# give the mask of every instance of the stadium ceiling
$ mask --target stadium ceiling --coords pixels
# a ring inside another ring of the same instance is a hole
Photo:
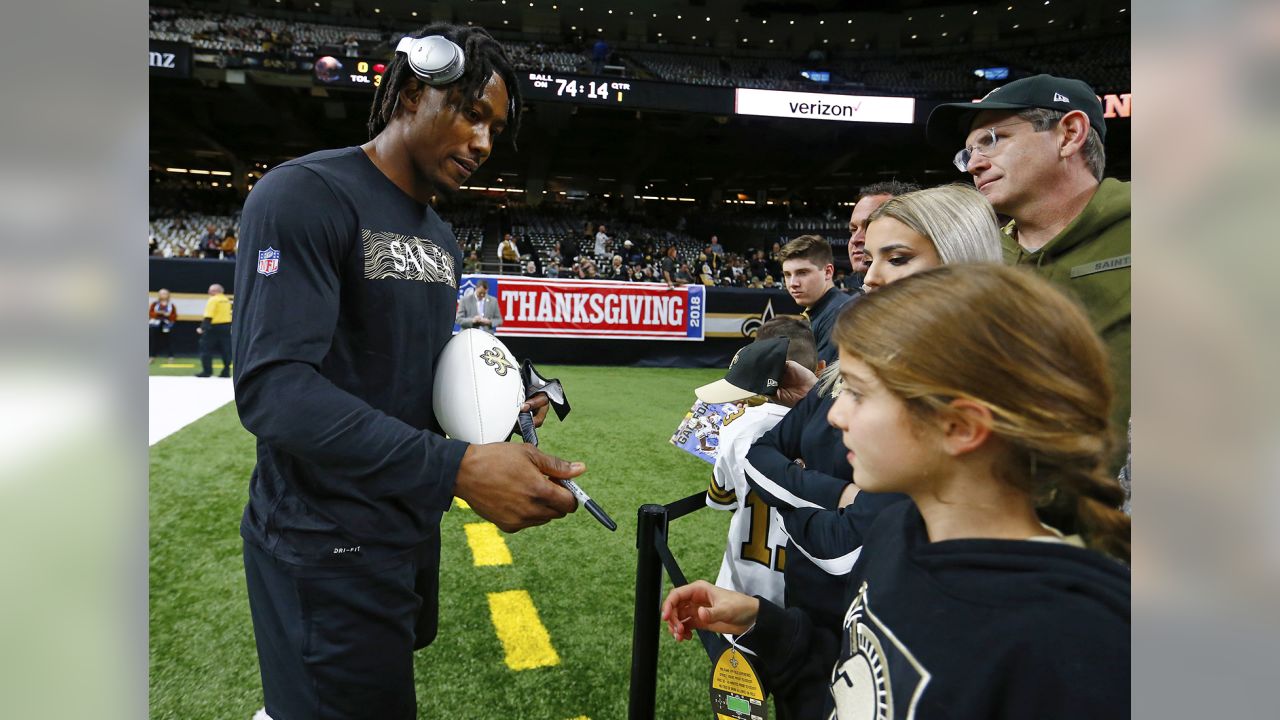
[[[470,182],[472,186],[517,188],[524,191],[695,197],[699,200],[731,197],[847,201],[860,185],[895,177],[927,184],[966,180],[951,167],[949,156],[925,145],[922,125],[887,125],[619,110],[550,103],[528,104],[517,150],[502,142]],[[235,170],[262,162],[269,166],[320,149],[360,144],[368,138],[364,126],[372,95],[366,92],[342,92],[319,98],[303,88],[259,85],[208,85],[189,81],[151,80],[151,166],[177,166]],[[1129,129],[1126,123],[1113,126],[1108,136],[1109,174],[1128,177]]]
[[[545,102],[528,104],[518,152],[504,143],[470,181],[472,186],[516,188],[531,193],[577,193],[695,197],[700,200],[732,197],[848,201],[861,185],[894,177],[929,184],[966,180],[952,168],[949,156],[925,145],[922,125],[891,125],[627,110]],[[307,78],[251,73],[247,82],[231,83],[210,79],[206,72],[202,79],[151,78],[150,158],[152,167],[202,167],[231,170],[268,166],[321,149],[359,144],[368,139],[365,124],[372,95],[369,91],[315,88]],[[662,18],[696,11],[702,16],[761,13],[773,18],[802,11],[855,13],[871,2],[752,3],[694,2],[647,3]],[[491,25],[506,11],[500,0],[435,3],[372,1],[345,4],[349,13],[381,9],[383,18],[412,13],[449,13],[448,19]],[[1127,120],[1110,128],[1108,139],[1108,173],[1126,179],[1129,174],[1129,128]],[[189,8],[268,16],[267,8],[288,5],[268,0],[209,3],[191,0]],[[617,2],[570,3],[524,0],[519,4],[603,14],[627,7]],[[911,12],[927,3],[898,2],[887,4]],[[318,0],[332,14],[340,0]],[[403,30],[406,23],[398,19],[385,26]],[[1099,3],[1072,4],[1075,9],[1094,7]],[[998,11],[1004,10],[1012,0],[1000,0]],[[331,14],[313,21],[336,22]],[[649,42],[643,49],[662,49]],[[927,102],[916,117],[927,114]]]
[[[774,197],[820,194],[818,187],[837,185],[845,195],[849,188],[890,174],[915,176],[934,171],[955,175],[946,158],[923,148],[917,126],[876,126],[655,112],[632,112],[557,104],[528,104],[517,150],[503,142],[471,181],[470,185],[570,192],[617,193],[706,197],[716,191],[730,197],[742,192],[753,199],[762,191]],[[151,165],[235,169],[231,164],[276,163],[320,149],[358,144],[368,138],[364,126],[371,93],[330,93],[329,97],[315,97],[304,89],[247,84],[209,86],[191,81],[151,81]]]
[[[182,6],[199,10],[287,16],[301,21],[309,16],[404,32],[429,22],[475,23],[496,32],[519,32],[532,37],[576,33],[587,39],[602,37],[611,43],[648,42],[696,47],[745,45],[765,52],[786,49],[797,51],[818,47],[854,47],[885,33],[921,48],[960,43],[973,33],[1012,25],[1056,32],[1082,23],[1094,27],[1129,18],[1116,14],[1127,10],[1128,0],[973,0],[966,2],[931,0],[754,0],[655,0],[643,3],[602,0],[458,0],[427,2],[411,0],[187,0]]]

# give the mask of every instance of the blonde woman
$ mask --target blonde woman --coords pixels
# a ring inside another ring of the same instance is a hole
[[[864,289],[870,292],[916,272],[946,264],[982,262],[1001,263],[1000,235],[995,214],[990,205],[973,186],[954,184],[909,193],[890,199],[869,216],[865,250],[872,264],[864,279]]]

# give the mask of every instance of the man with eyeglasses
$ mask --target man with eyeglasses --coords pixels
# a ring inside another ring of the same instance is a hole
[[[1106,133],[1102,103],[1091,87],[1082,81],[1041,74],[1008,83],[975,102],[942,104],[931,112],[925,131],[931,145],[948,150],[960,147],[953,161],[958,170],[972,174],[977,189],[991,202],[996,212],[1010,219],[1004,230],[1004,256],[1007,264],[1025,265],[1078,296],[1096,329],[1109,348],[1116,387],[1115,427],[1123,431],[1130,415],[1131,271],[1131,232],[1130,183],[1103,177],[1105,158],[1103,143]],[[1124,462],[1121,452],[1115,467]]]

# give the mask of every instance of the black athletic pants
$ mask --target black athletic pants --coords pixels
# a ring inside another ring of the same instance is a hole
[[[155,326],[149,327],[150,339],[150,357],[173,357],[172,344],[172,332],[164,332],[161,327]]]
[[[412,652],[429,644],[436,635],[439,538],[397,560],[367,568],[328,568],[298,567],[275,559],[252,543],[244,542],[244,558],[249,600],[267,712],[273,720],[408,720],[417,717]]]
[[[231,369],[231,323],[206,325],[200,339],[202,370],[202,375],[209,377],[212,373],[212,359],[215,352],[219,354],[223,362],[222,377],[230,377]]]

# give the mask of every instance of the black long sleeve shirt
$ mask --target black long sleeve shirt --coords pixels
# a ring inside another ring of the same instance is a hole
[[[881,513],[866,536],[866,555],[860,558],[841,594],[846,610],[837,629],[821,625],[800,609],[782,609],[762,599],[756,625],[738,640],[755,653],[762,680],[777,694],[796,698],[795,717],[859,720],[875,718],[990,718],[994,720],[1130,717],[1130,583],[1128,569],[1100,553],[1062,543],[1019,540],[962,539],[930,543],[921,517],[913,502],[901,502]]]
[[[860,493],[852,507],[837,510],[840,495],[854,478],[840,432],[826,420],[835,398],[831,392],[824,393],[818,384],[782,420],[753,444],[747,455],[747,480],[753,490],[778,511],[789,537],[786,548],[784,600],[787,608],[801,611],[804,621],[835,634],[848,603],[843,594],[847,578],[861,552],[861,533],[884,507],[905,500],[905,495]],[[775,693],[775,704],[790,717],[806,717],[811,687],[786,685]],[[829,668],[836,658],[837,643],[814,643],[811,662]]]
[[[468,444],[444,438],[431,408],[436,357],[452,335],[462,255],[451,230],[431,208],[405,194],[378,170],[360,147],[314,153],[274,168],[256,184],[242,212],[234,330],[236,404],[244,427],[257,437],[257,458],[241,528],[242,537],[284,561],[302,565],[363,565],[399,556],[437,538],[440,516],[450,503],[459,464]]]
[[[814,334],[818,358],[830,364],[838,360],[838,348],[832,335],[836,321],[846,305],[854,299],[844,292],[832,287],[811,307],[806,310]]]

